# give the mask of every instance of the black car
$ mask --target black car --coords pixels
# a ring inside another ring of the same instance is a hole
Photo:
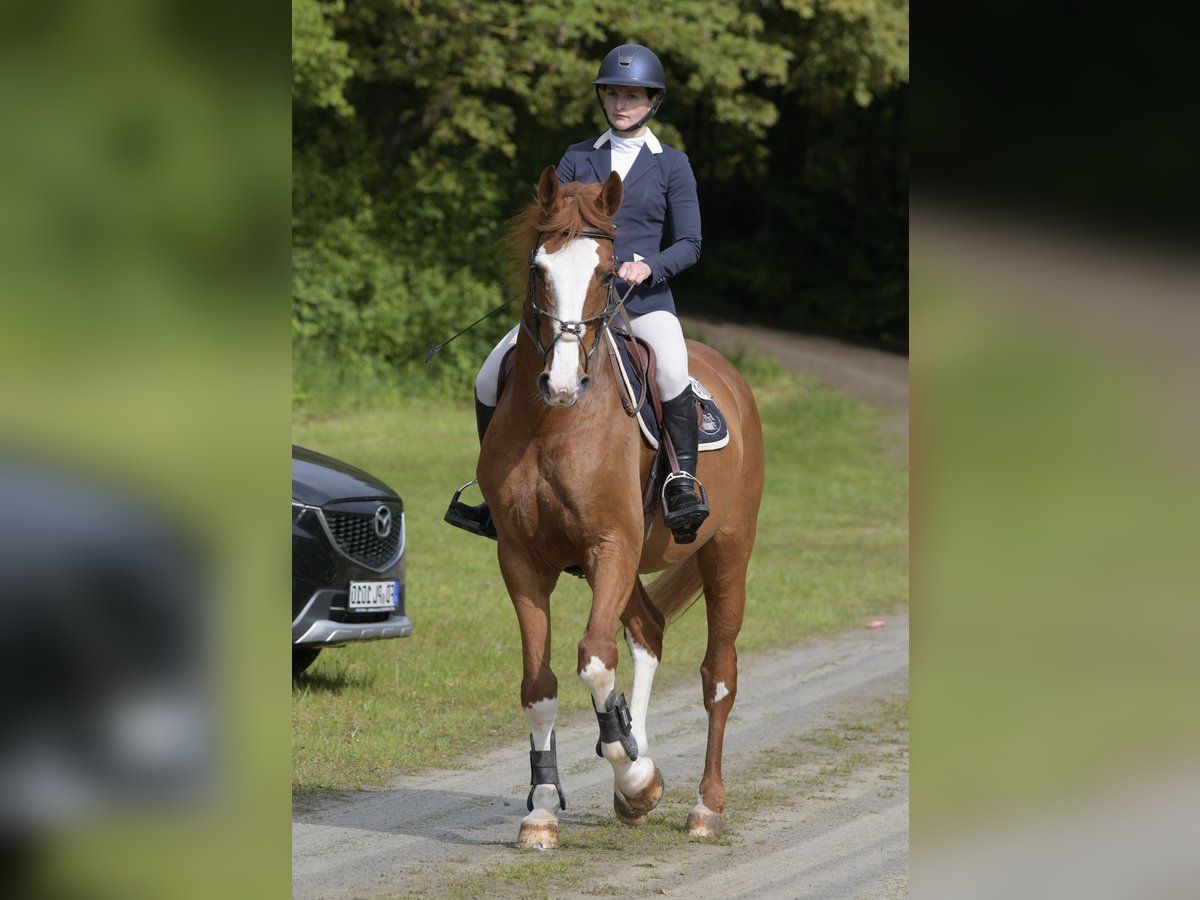
[[[292,480],[293,676],[302,673],[316,658],[321,649],[350,642],[405,637],[412,633],[412,623],[405,611],[405,519],[402,499],[387,484],[358,468],[304,448],[292,446]]]

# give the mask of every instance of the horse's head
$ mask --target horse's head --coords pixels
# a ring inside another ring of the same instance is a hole
[[[554,166],[548,166],[542,174],[536,189],[536,202],[531,209],[536,236],[529,257],[529,294],[522,324],[541,355],[544,367],[537,380],[540,392],[549,405],[561,407],[573,406],[588,388],[588,363],[606,325],[615,277],[612,220],[622,200],[622,181],[614,172],[602,185],[573,182],[559,187]]]

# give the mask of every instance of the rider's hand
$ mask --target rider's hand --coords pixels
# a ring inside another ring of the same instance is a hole
[[[652,273],[650,267],[643,262],[639,261],[623,262],[618,272],[618,277],[628,284],[639,284],[651,278]]]

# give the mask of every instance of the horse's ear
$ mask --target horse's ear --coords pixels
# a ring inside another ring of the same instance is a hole
[[[551,208],[556,198],[558,190],[558,183],[556,169],[553,165],[548,165],[540,177],[535,194],[537,202],[545,209]]]
[[[613,170],[602,185],[600,199],[602,205],[609,216],[615,215],[623,200],[623,185],[620,175]]]

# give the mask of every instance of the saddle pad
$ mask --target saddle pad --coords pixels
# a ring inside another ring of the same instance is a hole
[[[699,432],[698,451],[718,450],[729,443],[729,435],[726,420],[711,394],[696,378],[690,378],[692,389],[701,407],[701,418]],[[606,330],[605,337],[616,348],[621,366],[621,374],[632,398],[638,397],[641,389],[641,381],[624,340],[617,340],[610,330]],[[657,450],[659,446],[659,428],[653,412],[653,408],[648,394],[638,411],[637,419],[643,436],[649,446]]]

